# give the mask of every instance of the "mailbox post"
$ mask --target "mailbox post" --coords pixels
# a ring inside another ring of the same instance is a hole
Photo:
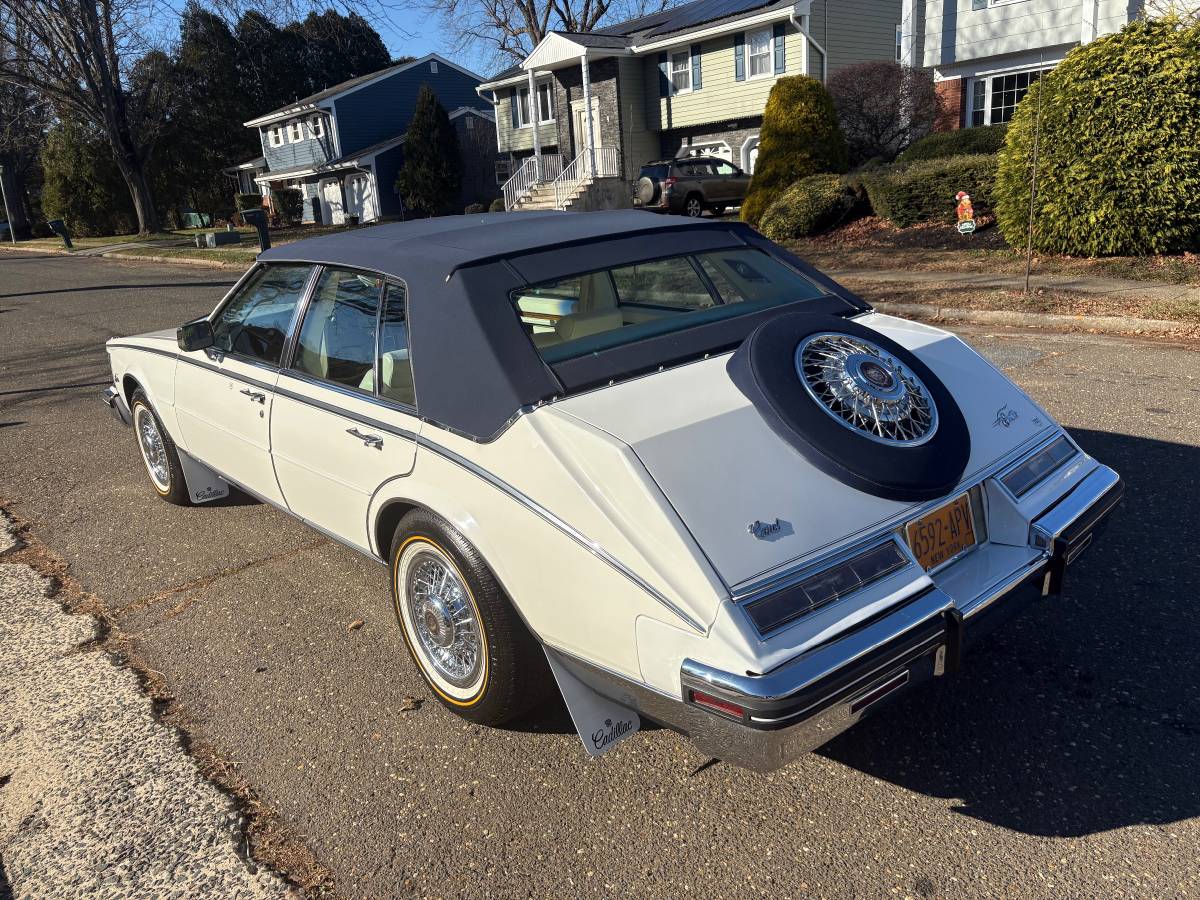
[[[73,246],[67,229],[63,220],[59,219],[51,220],[47,223],[48,227],[63,240],[65,249],[73,251]]]
[[[270,249],[271,244],[264,211],[261,209],[242,210],[241,214],[245,222],[253,226],[257,230],[260,247],[260,252]]]

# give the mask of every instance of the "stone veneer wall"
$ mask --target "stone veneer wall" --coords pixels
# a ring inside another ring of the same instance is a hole
[[[558,132],[558,147],[563,156],[564,165],[568,165],[586,145],[586,135],[575,135],[571,103],[583,99],[581,66],[575,65],[554,71],[556,121]],[[589,67],[590,92],[598,103],[600,124],[598,146],[621,148],[620,118],[617,87],[617,62],[614,57],[591,63]]]

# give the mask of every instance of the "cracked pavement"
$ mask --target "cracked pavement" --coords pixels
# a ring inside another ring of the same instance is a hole
[[[1194,347],[1079,334],[964,327],[962,333],[1049,408],[1091,452],[1123,473],[1129,491],[1108,532],[1072,571],[1066,597],[1037,607],[969,656],[963,671],[890,707],[788,768],[765,777],[707,761],[682,737],[650,729],[596,762],[587,760],[558,705],[507,731],[481,728],[456,720],[428,697],[392,621],[383,569],[264,505],[237,502],[188,510],[165,505],[150,490],[131,433],[113,422],[97,396],[108,375],[102,344],[106,337],[172,326],[212,308],[231,276],[162,266],[4,254],[0,267],[0,494],[105,606],[147,665],[161,674],[186,713],[193,738],[212,744],[329,872],[340,896],[681,896],[1145,897],[1194,896],[1200,889],[1200,703],[1196,696],[1200,621],[1193,609],[1200,584],[1200,557],[1191,546],[1200,524],[1200,357]]]

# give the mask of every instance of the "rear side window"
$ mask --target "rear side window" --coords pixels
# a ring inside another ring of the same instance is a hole
[[[261,267],[224,307],[213,322],[214,347],[222,351],[272,365],[279,365],[289,327],[297,305],[303,295],[311,270],[310,266],[273,265]]]
[[[401,283],[388,281],[384,307],[381,319],[378,368],[379,376],[378,395],[391,401],[415,407],[416,402],[409,347],[409,335],[407,322],[406,289]]]
[[[367,392],[372,392],[376,339],[376,326],[384,280],[377,275],[327,267],[319,278],[298,336],[293,368],[314,377],[350,388]]]
[[[744,247],[650,260],[632,265],[600,270],[514,291],[510,297],[536,348],[547,363],[555,363],[724,318],[755,313],[775,306],[828,296],[827,291],[759,249]]]
[[[647,177],[656,181],[660,181],[668,176],[668,167],[665,163],[658,165],[650,165],[641,167],[640,177]]]

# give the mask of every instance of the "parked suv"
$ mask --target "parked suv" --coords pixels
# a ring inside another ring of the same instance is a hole
[[[738,206],[743,202],[751,177],[724,159],[713,157],[688,157],[676,159],[655,161],[642,166],[633,199],[634,206],[658,212],[665,212],[699,217],[706,208],[719,215],[729,206]]]

